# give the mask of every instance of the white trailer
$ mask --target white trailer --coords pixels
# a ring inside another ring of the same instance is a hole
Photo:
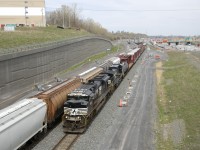
[[[30,139],[39,132],[43,132],[43,129],[47,130],[47,121],[46,117],[47,107],[45,102],[36,98],[31,98],[29,99],[25,99],[14,104],[8,107],[1,110],[0,111],[0,149],[5,150],[13,150],[17,149],[23,145]]]

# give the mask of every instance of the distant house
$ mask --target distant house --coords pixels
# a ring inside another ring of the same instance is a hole
[[[45,0],[0,0],[0,25],[5,26],[3,25],[12,24],[19,26],[46,26],[45,9]]]

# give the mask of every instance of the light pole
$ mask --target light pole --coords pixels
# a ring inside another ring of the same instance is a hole
[[[41,9],[42,13],[42,25],[44,28],[44,23],[43,12],[43,8]]]
[[[25,24],[27,27],[27,22],[28,16],[27,18],[28,10],[28,6],[27,5],[28,1],[24,1],[25,5]]]

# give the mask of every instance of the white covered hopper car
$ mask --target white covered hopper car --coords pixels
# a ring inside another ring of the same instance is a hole
[[[14,150],[19,148],[23,145],[30,139],[39,132],[43,132],[42,131],[47,129],[47,121],[46,117],[47,107],[45,102],[36,98],[32,98],[28,99],[25,99],[14,104],[4,109],[0,110],[0,149],[3,150]]]

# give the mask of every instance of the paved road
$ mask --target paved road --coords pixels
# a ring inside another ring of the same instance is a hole
[[[154,66],[153,59],[146,60],[138,73],[138,77],[136,74],[133,78],[132,81],[137,77],[138,79],[136,89],[131,95],[129,100],[128,107],[122,108],[121,115],[124,115],[123,120],[119,121],[113,128],[112,135],[108,135],[104,141],[107,141],[101,145],[99,149],[128,150],[147,150],[155,149],[154,144],[154,132],[153,130],[155,118],[156,117],[155,112],[155,85]],[[147,52],[145,57],[149,56]]]

